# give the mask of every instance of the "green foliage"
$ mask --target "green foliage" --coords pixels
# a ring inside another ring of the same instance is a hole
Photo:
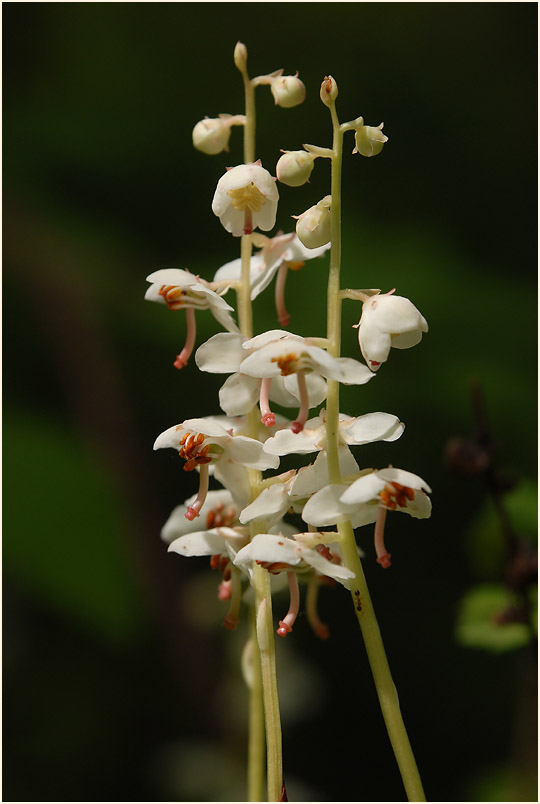
[[[121,498],[114,491],[108,471],[84,445],[76,442],[68,429],[55,425],[37,414],[5,413],[4,449],[9,458],[9,469],[4,476],[4,569],[7,578],[15,580],[44,606],[116,640],[135,634],[141,620],[140,604],[129,568],[128,553],[122,542],[127,530]]]
[[[522,647],[530,642],[531,630],[523,623],[507,623],[499,624],[496,618],[512,605],[512,600],[504,586],[495,584],[486,584],[472,587],[461,600],[456,627],[456,639],[462,646],[480,648],[495,653],[501,653]]]

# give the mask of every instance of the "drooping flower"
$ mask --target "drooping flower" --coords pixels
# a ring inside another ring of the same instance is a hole
[[[367,157],[371,157],[380,153],[384,145],[388,141],[388,137],[381,132],[385,123],[381,123],[378,127],[364,126],[362,118],[358,118],[362,123],[355,130],[355,147],[352,153],[359,153]]]
[[[242,373],[265,379],[296,374],[301,405],[298,417],[291,427],[296,434],[303,429],[308,416],[310,403],[306,383],[306,374],[312,372],[326,378],[336,380],[345,384],[364,384],[374,376],[364,365],[350,358],[334,358],[320,347],[311,345],[310,339],[301,337],[287,332],[283,337],[263,345],[245,358],[240,367]],[[263,336],[257,336],[244,344],[245,348],[256,348]]]
[[[268,398],[280,405],[287,407],[298,406],[300,397],[296,376],[274,376],[262,389],[263,379],[240,372],[240,367],[244,359],[259,347],[288,334],[282,330],[273,330],[248,341],[241,334],[223,333],[213,336],[197,350],[195,357],[196,363],[201,370],[213,373],[232,373],[219,391],[220,405],[228,416],[238,416],[246,413],[258,402],[263,392],[263,399],[261,413],[263,417],[267,416],[264,422],[269,427],[276,423],[269,416]],[[326,397],[326,384],[320,376],[313,374],[307,377],[307,389],[310,406],[318,405]]]
[[[304,150],[296,151],[284,151],[277,163],[276,168],[276,173],[277,177],[280,182],[292,187],[296,187],[301,186],[308,181],[314,166],[315,155]]]
[[[216,478],[235,495],[235,486],[238,486],[238,472],[245,474],[245,467],[262,470],[270,468],[277,468],[280,459],[264,452],[262,443],[252,438],[241,435],[235,435],[232,429],[228,430],[211,417],[190,419],[168,429],[159,435],[154,444],[154,449],[166,448],[170,447],[176,449],[185,460],[184,471],[191,471],[198,468],[200,473],[199,491],[195,502],[187,509],[185,516],[190,520],[198,517],[208,493],[209,464],[213,465]]]
[[[275,181],[267,170],[262,167],[260,161],[254,163],[241,165],[228,169],[218,182],[212,204],[212,211],[219,217],[224,228],[235,236],[251,233],[256,227],[266,231],[272,229],[275,223],[279,195]]]
[[[277,535],[266,533],[257,535],[244,547],[238,552],[234,560],[234,564],[245,568],[250,574],[252,561],[260,564],[271,573],[287,572],[290,592],[290,605],[286,615],[280,622],[276,633],[283,637],[290,633],[299,610],[299,594],[297,572],[304,574],[313,569],[319,574],[336,580],[348,588],[351,579],[355,577],[353,572],[342,565],[338,546],[333,544],[338,534],[318,534],[320,541],[314,549],[306,544],[313,544],[317,535],[311,532],[307,534],[297,533],[293,538],[288,538],[281,534]],[[307,543],[302,541],[303,536],[309,537]],[[331,552],[330,547],[335,549]]]
[[[378,563],[385,568],[390,566],[390,556],[387,552],[384,543],[384,524],[387,511],[401,511],[417,518],[428,518],[431,513],[431,501],[427,495],[431,490],[427,483],[417,475],[400,469],[389,467],[381,470],[367,469],[343,483],[327,485],[312,496],[303,508],[302,517],[310,525],[318,527],[333,525],[344,519],[349,519],[354,527],[375,522],[375,545]]]
[[[385,294],[378,294],[367,297],[363,303],[362,315],[357,326],[360,349],[364,358],[372,370],[376,371],[388,358],[391,348],[406,349],[419,343],[423,333],[428,331],[428,326],[425,319],[409,299],[399,296],[393,296],[393,290]]]
[[[404,424],[394,415],[381,412],[377,412],[354,417],[339,413],[339,429],[338,438],[340,444],[355,445],[362,445],[379,441],[393,441],[398,439],[404,431]],[[306,422],[302,431],[297,433],[287,429],[278,430],[275,434],[265,442],[264,449],[271,454],[281,455],[292,454],[305,454],[326,449],[326,410],[321,410],[318,416]]]
[[[226,527],[233,527],[239,523],[240,508],[233,498],[230,491],[226,489],[218,489],[209,491],[205,500],[199,511],[200,519],[205,522],[207,529]],[[195,502],[198,495],[193,495],[185,501],[185,503],[174,508],[161,531],[161,538],[167,543],[193,532],[200,531],[201,527],[200,521],[195,519],[189,520],[185,515]]]
[[[147,281],[151,283],[145,294],[145,299],[166,305],[170,311],[185,310],[187,326],[187,330],[185,346],[177,356],[174,364],[176,368],[181,369],[187,364],[195,343],[196,333],[195,310],[209,310],[220,324],[230,332],[238,332],[238,328],[231,316],[230,311],[234,309],[220,296],[208,287],[206,283],[198,277],[184,270],[171,268],[158,270],[147,277]]]
[[[252,236],[252,243],[261,249],[251,257],[250,270],[251,300],[255,299],[270,283],[277,272],[275,296],[278,319],[282,326],[288,325],[290,317],[287,312],[284,298],[285,282],[289,270],[297,271],[304,267],[306,261],[323,255],[330,247],[330,242],[316,249],[308,249],[301,242],[295,233],[281,234],[271,238],[255,232]],[[225,293],[229,288],[227,281],[236,282],[241,280],[242,260],[238,258],[225,264],[219,268],[214,277],[214,282],[223,285]]]
[[[284,108],[291,108],[300,104],[304,101],[306,92],[305,84],[298,78],[298,73],[294,76],[286,76],[280,75],[275,77],[272,81],[270,88],[276,104]]]
[[[228,114],[221,114],[216,118],[210,118],[206,117],[195,125],[192,134],[192,141],[195,148],[203,153],[210,155],[214,155],[228,150],[228,146],[232,125],[243,125],[245,122],[245,115],[238,115],[232,116]]]
[[[331,202],[331,197],[329,194],[316,204],[308,209],[299,216],[294,216],[297,220],[296,231],[299,238],[304,245],[308,248],[317,248],[330,243],[331,239],[331,216],[330,212]]]

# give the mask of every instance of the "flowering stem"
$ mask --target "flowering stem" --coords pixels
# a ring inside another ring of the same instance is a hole
[[[338,525],[344,565],[353,571],[356,577],[352,584],[351,593],[357,618],[362,632],[382,712],[409,801],[425,801],[422,785],[400,710],[397,693],[390,671],[384,647],[361,563],[358,556],[353,530],[350,522],[346,521]],[[334,102],[329,104],[333,127],[333,145],[331,191],[331,239],[332,243],[328,284],[327,313],[327,324],[328,352],[335,357],[340,355],[341,322],[340,264],[341,258],[341,170],[343,131],[340,127]],[[326,431],[329,477],[332,484],[341,481],[338,453],[339,437],[339,382],[328,380]]]
[[[253,606],[250,613],[250,637],[252,648],[250,699],[249,712],[248,772],[248,801],[253,802],[264,801],[265,731],[261,668],[257,653],[257,640],[255,610]]]
[[[268,572],[254,562],[253,566],[252,581],[256,602],[257,640],[259,650],[266,737],[267,765],[267,801],[279,801],[282,790],[282,739],[277,684],[270,581]],[[241,285],[237,292],[239,324],[243,336],[250,339],[253,335],[253,322],[251,297],[250,267],[252,248],[251,235],[243,234],[241,241]],[[244,164],[255,162],[255,83],[249,78],[245,59],[238,66],[243,77],[245,94],[244,153]],[[256,751],[249,751],[248,780],[261,777],[264,755]],[[258,438],[258,415],[255,406],[247,415],[249,436]],[[261,473],[252,469],[249,473],[252,501],[257,496],[261,479]],[[255,521],[250,524],[251,539],[259,532],[264,532],[265,523]],[[250,706],[260,710],[261,706],[260,699],[256,702],[254,692],[250,697]],[[250,713],[250,718],[256,718],[256,714]]]

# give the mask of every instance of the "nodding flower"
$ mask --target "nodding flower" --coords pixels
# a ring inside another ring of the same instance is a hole
[[[275,224],[279,195],[276,185],[276,181],[259,161],[254,163],[241,165],[228,169],[218,182],[212,204],[212,210],[219,218],[225,229],[235,236],[251,234],[257,227],[265,231],[272,229]]]

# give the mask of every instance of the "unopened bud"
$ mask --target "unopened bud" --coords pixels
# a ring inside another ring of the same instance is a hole
[[[271,91],[276,104],[284,108],[290,108],[298,105],[304,101],[306,92],[303,82],[296,76],[280,76],[275,78],[271,84]]]
[[[352,153],[359,153],[367,157],[377,155],[382,149],[384,144],[388,141],[388,137],[383,134],[382,129],[385,123],[381,123],[378,127],[365,126],[363,125],[357,128],[355,134],[355,140],[356,146]]]
[[[276,167],[276,174],[279,181],[289,186],[294,187],[300,186],[307,182],[313,169],[315,156],[303,150],[285,152],[282,157],[278,160]]]
[[[197,123],[194,128],[192,134],[192,139],[194,147],[198,150],[209,155],[214,155],[228,149],[228,144],[231,132],[231,127],[227,122],[227,118],[205,118]]]
[[[322,102],[328,106],[333,104],[338,95],[338,88],[335,79],[331,76],[326,76],[321,84],[320,95]]]
[[[245,45],[239,41],[235,46],[234,55],[234,61],[236,66],[241,72],[245,71],[247,63],[247,49]]]
[[[330,212],[331,196],[326,196],[316,205],[308,209],[297,218],[296,232],[301,242],[306,248],[313,249],[323,246],[330,242],[331,238],[331,216]]]

